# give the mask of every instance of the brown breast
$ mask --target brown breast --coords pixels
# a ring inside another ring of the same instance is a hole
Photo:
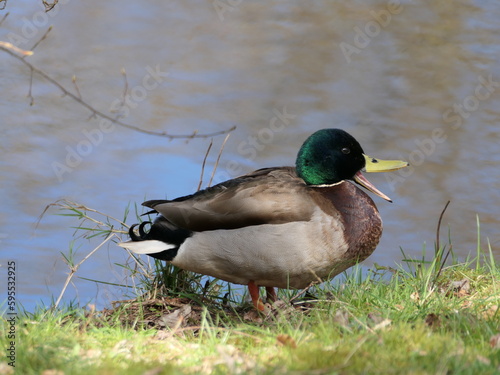
[[[382,232],[382,221],[377,208],[372,199],[364,192],[348,181],[345,181],[337,185],[321,187],[311,187],[313,198],[321,209],[328,214],[339,213],[344,226],[344,236],[349,248],[345,255],[345,261],[354,264],[367,258],[375,249],[379,242]]]

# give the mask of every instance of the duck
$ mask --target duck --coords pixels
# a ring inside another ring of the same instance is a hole
[[[368,181],[362,172],[389,172],[408,166],[408,162],[397,160],[382,160],[366,155],[358,141],[343,129],[329,128],[316,131],[305,140],[299,150],[294,167],[290,166],[263,168],[182,197],[170,200],[148,200],[142,204],[158,214],[154,222],[146,221],[131,226],[129,230],[130,240],[117,245],[137,254],[146,254],[154,258],[166,261],[182,269],[214,277],[228,282],[247,286],[254,307],[261,312],[278,299],[275,288],[303,289],[315,283],[329,280],[372,254],[379,242],[383,228],[380,214],[374,202],[361,187],[391,203],[390,198]],[[266,306],[260,296],[260,287],[266,289]]]

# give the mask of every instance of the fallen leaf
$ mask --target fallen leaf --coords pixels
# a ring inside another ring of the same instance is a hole
[[[14,369],[11,365],[10,367],[7,362],[0,362],[0,372],[1,374],[10,375],[14,374]]]
[[[163,330],[159,330],[154,336],[156,340],[164,340],[172,337],[172,333],[168,331]]]
[[[125,339],[120,341],[108,352],[113,356],[113,357],[119,355],[119,356],[123,356],[126,358],[131,358],[131,351],[134,346],[134,344]]]
[[[45,370],[40,374],[43,375],[64,375],[64,372],[60,370],[54,369],[47,369],[49,370]]]
[[[492,305],[486,310],[482,312],[482,314],[483,318],[487,319],[491,319],[499,316],[500,315],[499,306],[497,305]]]
[[[191,305],[186,304],[178,309],[170,313],[164,315],[160,318],[159,323],[160,326],[165,326],[172,329],[180,327],[183,321],[191,314],[192,310]]]
[[[86,350],[82,349],[81,351],[80,349],[80,356],[81,358],[90,359],[94,359],[99,358],[102,354],[101,350],[97,349],[90,349]]]
[[[244,354],[233,345],[216,345],[217,355],[207,356],[203,359],[203,363],[200,368],[191,367],[189,373],[213,374],[215,368],[220,367],[220,365],[225,366],[224,373],[236,374],[252,372],[253,373],[259,373],[254,370],[258,364],[251,358]],[[249,371],[252,369],[255,371]]]
[[[481,363],[486,365],[490,365],[491,363],[491,361],[487,358],[483,356],[478,355],[476,358],[477,361]]]
[[[150,369],[142,373],[142,375],[157,375],[161,373],[164,369],[163,367],[157,367]]]
[[[453,290],[453,291],[458,292],[462,291],[465,292],[469,292],[470,290],[470,283],[469,279],[463,279],[461,280],[452,282],[450,285]]]
[[[373,329],[375,331],[383,329],[391,325],[392,321],[389,319],[384,319],[384,320],[374,326]]]
[[[441,323],[440,318],[439,316],[433,313],[431,313],[427,315],[425,319],[425,324],[430,327],[432,328],[436,328],[440,326]]]
[[[470,283],[469,279],[463,279],[458,281],[454,281],[450,283],[447,289],[447,294],[449,294],[450,290],[451,292],[454,296],[460,297],[464,297],[470,295],[470,289],[471,291]]]
[[[294,349],[297,347],[296,341],[289,335],[287,334],[279,334],[277,337],[277,342],[282,345],[285,346],[290,347]]]
[[[368,313],[367,317],[371,320],[376,324],[378,324],[385,320],[384,319],[382,316],[375,313]]]
[[[473,304],[473,302],[469,300],[465,300],[461,303],[461,307],[464,309],[471,307]]]
[[[285,315],[289,315],[295,312],[297,310],[289,304],[282,300],[278,300],[273,303],[271,307],[274,312],[278,315],[278,314],[282,316]]]
[[[250,321],[256,323],[263,323],[262,314],[256,310],[252,308],[252,309],[244,313],[244,317],[243,315],[244,320]]]
[[[343,310],[337,310],[333,319],[333,321],[341,326],[346,327],[348,326],[349,322],[349,315],[347,311]]]
[[[490,346],[494,349],[500,349],[500,333],[491,337],[489,342]]]

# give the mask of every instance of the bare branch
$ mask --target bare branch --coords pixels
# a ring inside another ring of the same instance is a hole
[[[6,42],[0,41],[0,49],[2,49],[9,53],[17,58],[20,58],[15,53],[25,56],[29,56],[33,54],[33,52],[31,51],[23,50],[19,48],[8,42]]]
[[[45,72],[37,68],[15,53],[16,52],[31,55],[32,51],[23,51],[13,46],[9,43],[4,42],[0,42],[0,49],[9,54],[20,61],[36,73],[58,88],[64,95],[69,97],[93,113],[92,114],[100,117],[125,128],[146,134],[164,137],[170,139],[183,139],[204,138],[208,138],[229,133],[237,128],[234,126],[225,130],[209,133],[199,134],[197,130],[194,131],[190,134],[170,134],[165,131],[161,132],[151,131],[129,124],[125,123],[106,114],[96,109],[76,95],[72,93]]]

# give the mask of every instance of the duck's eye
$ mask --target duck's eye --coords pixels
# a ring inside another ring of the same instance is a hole
[[[342,153],[347,154],[348,154],[350,153],[350,149],[345,147],[346,148],[342,148]]]

